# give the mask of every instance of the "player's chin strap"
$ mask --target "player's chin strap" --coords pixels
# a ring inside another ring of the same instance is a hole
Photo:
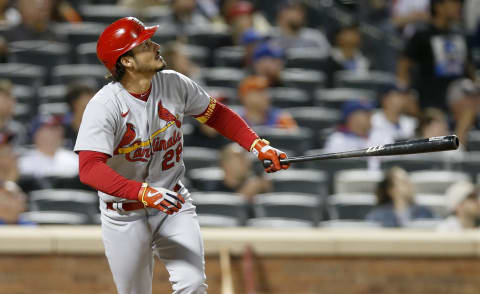
[[[141,189],[143,189],[142,193],[141,200],[145,207],[149,206],[148,205],[147,201],[144,200],[144,197],[147,191],[148,185],[147,183],[142,183]]]

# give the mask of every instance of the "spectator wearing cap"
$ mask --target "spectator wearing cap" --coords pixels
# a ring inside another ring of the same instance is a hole
[[[68,87],[65,99],[68,104],[69,108],[69,113],[65,116],[63,121],[65,130],[65,147],[73,150],[83,115],[86,106],[95,93],[95,90],[91,87],[87,85],[79,84],[73,84]]]
[[[258,45],[262,43],[265,39],[266,38],[253,29],[249,29],[243,33],[240,39],[240,42],[242,46],[243,46],[245,50],[244,65],[250,71],[253,63],[253,57],[256,49]]]
[[[251,2],[247,1],[239,0],[241,1],[235,1],[229,5],[226,9],[225,22],[228,26],[232,39],[230,45],[242,45],[242,38],[244,33],[249,30],[253,30],[258,33],[262,35],[267,35],[272,27],[261,12],[255,10],[255,8]]]
[[[34,223],[23,218],[21,214],[25,211],[27,206],[26,201],[26,197],[22,190],[14,182],[10,181],[0,181],[0,225],[33,225]]]
[[[288,112],[275,108],[271,106],[271,98],[268,91],[269,87],[268,81],[265,77],[259,76],[251,76],[246,78],[240,83],[238,91],[243,108],[239,110],[239,113],[244,120],[251,126],[266,126],[276,128],[291,129],[295,129],[297,126],[296,122]]]
[[[409,98],[410,92],[399,88],[392,84],[384,87],[379,94],[379,100],[382,107],[373,114],[371,120],[373,132],[378,132],[384,134],[388,138],[390,138],[394,141],[404,140],[414,138],[417,125],[417,120],[413,117],[404,114],[405,112]],[[394,143],[392,142],[384,142],[387,143]]]
[[[371,131],[371,120],[372,108],[371,104],[363,101],[353,100],[344,103],[342,107],[342,121],[337,130],[328,137],[325,143],[324,151],[328,153],[333,152],[338,152],[365,148],[369,146],[379,145],[372,142],[375,140],[372,136]]]
[[[476,80],[475,68],[471,56],[471,52],[464,34],[456,30],[455,26],[461,19],[462,2],[458,0],[430,0],[430,6],[431,20],[430,24],[426,29],[417,31],[407,42],[404,51],[397,63],[397,78],[402,87],[413,87],[419,92],[419,103],[422,109],[429,107],[435,107],[447,111],[446,91],[450,83],[459,78],[466,77]]]
[[[357,25],[353,24],[351,25],[341,27],[337,32],[334,39],[335,45],[332,49],[326,63],[327,83],[327,87],[334,87],[334,76],[337,71],[342,71],[344,70],[357,73],[366,73],[371,67],[371,63],[367,57],[365,57],[361,51],[361,35]]]
[[[12,92],[13,90],[13,85],[9,80],[1,79],[0,82],[0,134],[4,134],[12,137],[13,141],[11,142],[16,146],[27,143],[27,131],[25,127],[20,122],[16,121],[13,117],[15,113],[16,99]]]
[[[285,66],[284,59],[284,53],[282,49],[269,42],[263,42],[256,47],[253,56],[253,70],[254,74],[265,77],[268,81],[270,87],[278,87],[282,86],[282,73]]]
[[[480,216],[480,204],[477,190],[471,182],[467,181],[462,181],[453,184],[447,189],[445,197],[446,201],[446,207],[451,215],[438,225],[437,231],[446,232],[458,232],[477,227],[477,221]]]
[[[276,23],[277,27],[272,30],[272,38],[275,43],[283,49],[286,50],[294,48],[315,48],[322,52],[326,57],[330,50],[330,45],[327,39],[323,33],[316,29],[306,28],[306,9],[300,1],[284,1],[279,7],[276,18]]]
[[[384,227],[403,227],[413,220],[418,219],[429,219],[435,216],[427,207],[415,204],[415,193],[414,186],[409,177],[408,173],[403,169],[399,167],[394,167],[385,172],[384,179],[378,185],[376,191],[377,202],[376,207],[371,210],[366,217],[366,220],[379,223]]]
[[[465,144],[467,140],[469,130],[473,128],[479,128],[480,126],[479,118],[478,114],[480,110],[480,88],[475,85],[470,79],[460,79],[452,82],[447,91],[447,99],[449,110],[451,117],[451,128],[455,130],[455,134],[459,137],[461,143]]]
[[[37,116],[32,123],[32,131],[34,143],[34,149],[26,152],[19,160],[19,168],[22,176],[31,176],[36,178],[55,177],[72,177],[78,175],[78,156],[72,151],[68,150],[63,147],[64,143],[64,130],[61,118],[54,116]]]

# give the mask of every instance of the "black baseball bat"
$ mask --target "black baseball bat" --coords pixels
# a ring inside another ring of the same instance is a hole
[[[459,147],[459,138],[455,135],[449,135],[447,136],[435,137],[398,142],[390,144],[375,146],[363,149],[341,152],[330,153],[307,156],[301,156],[284,159],[280,159],[280,164],[285,164],[310,161],[319,160],[335,159],[361,157],[378,156],[384,156],[408,154],[412,154],[433,152],[455,150]],[[264,160],[263,164],[266,169],[268,167],[273,163],[269,160]]]

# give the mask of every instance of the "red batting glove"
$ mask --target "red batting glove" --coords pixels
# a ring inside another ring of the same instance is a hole
[[[174,213],[179,211],[185,201],[183,197],[178,193],[162,188],[156,188],[150,187],[147,183],[143,183],[138,195],[138,199],[147,207],[155,208],[165,213],[170,215]]]
[[[279,159],[284,159],[288,156],[283,152],[273,147],[269,146],[269,142],[263,139],[256,139],[253,144],[250,151],[256,155],[259,160],[263,162],[265,160],[269,160],[273,163],[268,167],[264,169],[268,173],[276,172],[282,169],[288,169],[291,164],[281,165]]]

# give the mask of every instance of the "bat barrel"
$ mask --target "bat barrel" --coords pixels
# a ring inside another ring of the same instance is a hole
[[[365,149],[342,152],[305,156],[294,157],[285,159],[280,159],[280,163],[282,165],[291,163],[318,160],[349,158],[358,157],[381,156],[424,153],[433,152],[455,150],[459,148],[459,138],[455,135],[450,135],[448,136],[427,138],[407,141],[371,147]],[[269,167],[273,162],[264,159],[263,164],[265,168]]]
[[[455,150],[459,148],[459,138],[455,135],[448,135],[450,136],[435,137],[423,139],[413,140],[384,145],[382,146],[371,147],[366,149],[366,156],[380,156],[393,155],[412,154],[432,152]]]

